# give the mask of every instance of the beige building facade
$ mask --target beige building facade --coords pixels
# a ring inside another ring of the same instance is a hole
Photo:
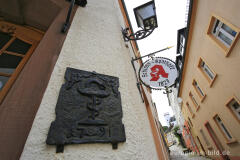
[[[37,1],[22,1],[20,6],[17,0],[12,0],[15,8],[32,15],[37,22],[31,20],[30,23],[14,21],[23,15],[23,20],[28,20],[28,14],[13,13],[10,9],[5,17],[0,19],[0,38],[8,38],[1,49],[0,57],[3,49],[6,54],[25,58],[24,61],[14,74],[3,74],[2,63],[1,65],[0,76],[3,76],[7,85],[2,85],[0,92],[0,159],[9,160],[21,159],[22,160],[51,160],[56,159],[60,160],[64,159],[73,160],[79,159],[90,160],[159,160],[157,159],[165,160],[169,159],[169,154],[160,131],[161,127],[158,122],[158,117],[155,106],[151,98],[151,90],[142,85],[138,85],[138,70],[142,64],[142,60],[134,61],[135,71],[130,59],[140,56],[136,42],[133,41],[125,42],[122,35],[121,28],[131,27],[126,10],[124,0],[114,1],[106,0],[102,1],[88,0],[86,7],[79,7],[75,6],[73,9],[70,29],[65,33],[61,33],[61,29],[67,15],[70,4],[64,0],[44,0],[44,4]],[[56,118],[56,114],[55,110],[61,86],[65,82],[64,75],[67,67],[118,77],[119,79],[119,91],[121,95],[121,103],[123,115],[122,122],[125,127],[126,142],[118,143],[118,149],[113,150],[111,143],[101,143],[83,144],[65,145],[63,153],[56,153],[56,146],[45,144],[51,123]],[[28,38],[22,39],[26,44],[31,36],[39,38],[33,43],[35,48],[31,48],[31,54],[27,52],[26,56],[19,54],[19,50],[9,52],[8,47],[14,40],[24,35]],[[41,34],[37,36],[33,34],[29,37],[28,33],[36,33]],[[4,3],[4,6],[11,7],[11,3]],[[53,15],[48,17],[46,9]],[[26,11],[21,7],[25,4],[27,7]],[[44,18],[37,13],[46,14]],[[10,14],[15,18],[6,18]],[[14,25],[16,30],[10,33]],[[9,77],[13,77],[15,79],[6,80]],[[49,6],[44,9],[44,5]],[[35,17],[42,17],[38,19]]]
[[[240,10],[239,12],[240,1],[236,0],[231,0],[227,1],[223,0],[194,0],[192,6],[192,11],[190,24],[186,41],[184,60],[184,64],[178,95],[182,98],[183,102],[181,109],[185,119],[191,127],[191,133],[200,153],[218,159],[231,159],[235,160],[240,159],[240,103],[240,89],[239,82],[240,76],[239,72],[240,68],[239,61],[240,63],[240,44],[239,40],[240,24]]]

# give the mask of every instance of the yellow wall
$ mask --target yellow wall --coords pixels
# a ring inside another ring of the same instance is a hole
[[[240,156],[240,144],[239,146],[240,138],[240,123],[233,116],[225,104],[229,101],[230,98],[234,96],[240,100],[240,40],[238,39],[230,54],[226,57],[223,49],[218,46],[207,34],[207,30],[209,26],[210,19],[212,14],[219,16],[233,25],[240,29],[240,0],[199,0],[193,2],[196,4],[194,11],[196,15],[192,17],[190,32],[190,36],[188,43],[190,45],[187,50],[182,82],[179,96],[183,98],[183,108],[182,108],[185,119],[190,118],[194,126],[194,131],[198,136],[206,151],[209,150],[208,149],[204,140],[199,132],[200,129],[202,129],[214,150],[217,150],[204,125],[208,121],[223,145],[224,149],[230,151],[231,156]],[[225,139],[213,119],[214,114],[218,114],[223,121],[225,125],[237,142],[231,144],[227,144]],[[217,75],[216,79],[211,87],[206,78],[197,66],[201,56],[209,66]],[[202,102],[192,84],[193,79],[196,80],[206,95],[205,99]],[[199,110],[197,112],[189,96],[189,92],[190,90],[200,106]],[[193,119],[186,106],[187,100],[192,108],[195,115]]]

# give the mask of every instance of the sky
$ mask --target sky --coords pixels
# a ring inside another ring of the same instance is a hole
[[[156,54],[156,56],[169,58],[175,61],[176,56],[177,34],[177,30],[178,30],[186,26],[185,18],[187,0],[155,0],[156,11],[158,24],[158,28],[156,28],[150,36],[142,40],[137,41],[139,48],[140,52],[142,56],[159,50],[171,46],[175,46],[168,50]],[[153,100],[156,104],[157,109],[160,121],[163,126],[167,125],[163,115],[168,112],[173,115],[171,108],[168,104],[168,100],[166,94],[163,94],[162,91],[157,91],[153,90],[152,95]],[[134,32],[141,30],[137,26],[133,10],[133,8],[137,7],[141,5],[150,1],[151,0],[125,0],[125,2]],[[147,61],[147,58],[144,58],[143,61]]]

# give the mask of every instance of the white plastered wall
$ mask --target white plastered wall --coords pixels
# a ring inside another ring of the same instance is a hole
[[[78,8],[59,57],[52,74],[47,88],[43,98],[21,156],[21,160],[53,160],[58,159],[75,160],[79,159],[86,160],[154,160],[158,159],[148,118],[146,111],[145,105],[142,101],[136,85],[136,80],[132,66],[130,61],[132,53],[129,49],[125,47],[121,32],[121,25],[123,21],[119,20],[120,12],[117,1],[109,0],[88,0],[88,5],[84,8]],[[56,154],[56,150],[55,146],[46,145],[46,139],[51,122],[55,120],[55,108],[61,86],[64,82],[64,76],[66,67],[70,67],[78,69],[97,72],[103,74],[119,77],[120,83],[119,90],[121,94],[123,114],[123,123],[125,126],[126,138],[126,142],[118,144],[118,150],[112,150],[111,144],[86,144],[66,145],[64,148],[64,153],[60,153]]]

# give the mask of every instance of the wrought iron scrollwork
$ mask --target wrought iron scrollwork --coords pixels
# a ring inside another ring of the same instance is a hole
[[[147,37],[153,32],[155,28],[150,29],[146,30],[145,29],[137,31],[136,33],[132,33],[132,34],[129,32],[130,28],[127,28],[123,29],[122,27],[122,32],[124,40],[125,41],[135,40],[139,40],[143,39]]]
[[[172,93],[172,89],[170,88],[165,88],[163,92],[163,94],[167,94]]]

